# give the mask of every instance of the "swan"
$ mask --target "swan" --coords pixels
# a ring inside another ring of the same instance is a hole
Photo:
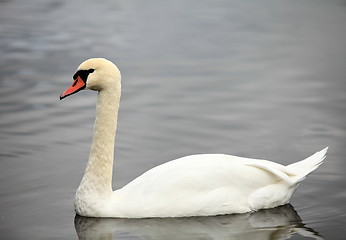
[[[202,154],[186,156],[160,165],[149,170],[120,189],[112,191],[112,174],[114,158],[114,145],[121,91],[121,75],[119,69],[109,60],[102,58],[91,58],[81,63],[73,77],[74,83],[60,95],[60,100],[85,89],[93,90],[98,92],[96,111],[96,117],[94,125],[93,136],[89,158],[84,175],[76,192],[74,204],[76,213],[81,216],[92,217],[131,218],[172,217],[206,216],[242,213],[277,207],[287,203],[301,181],[321,164],[325,158],[328,147],[301,161],[286,166],[267,160],[253,159],[222,154]]]

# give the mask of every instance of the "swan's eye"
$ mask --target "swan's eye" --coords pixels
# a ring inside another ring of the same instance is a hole
[[[78,76],[79,76],[85,83],[87,79],[89,74],[94,72],[96,70],[92,69],[88,69],[90,70],[79,70],[74,74],[73,79],[76,80]]]

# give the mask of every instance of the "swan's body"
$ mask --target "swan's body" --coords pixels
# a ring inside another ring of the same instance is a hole
[[[78,215],[93,217],[116,217],[131,218],[199,216],[241,213],[279,206],[287,203],[301,181],[321,164],[325,157],[327,147],[302,161],[286,166],[265,160],[252,159],[220,154],[205,154],[188,156],[171,161],[156,167],[146,172],[119,190],[112,192],[112,175],[114,151],[114,144],[121,90],[121,81],[120,72],[114,64],[105,59],[96,58],[87,60],[80,65],[74,77],[75,83],[61,95],[61,99],[85,88],[99,91],[93,141],[86,170],[76,194],[75,203],[75,209]]]

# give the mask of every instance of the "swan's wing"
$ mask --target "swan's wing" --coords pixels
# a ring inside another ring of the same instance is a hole
[[[123,189],[139,190],[144,188],[147,192],[161,190],[161,192],[172,191],[178,192],[187,188],[188,191],[201,190],[205,190],[231,186],[240,187],[250,185],[255,186],[264,185],[273,181],[277,181],[277,178],[288,180],[287,174],[285,177],[285,167],[279,164],[264,160],[258,160],[227,155],[219,154],[202,154],[198,155],[192,155],[177,159],[163,164],[149,170],[128,184]]]
[[[248,203],[248,199],[251,194],[257,190],[276,183],[281,179],[289,180],[280,171],[280,165],[276,168],[274,163],[271,167],[269,161],[265,161],[254,164],[258,161],[244,158],[226,155],[216,154],[208,154],[206,155],[192,155],[169,162],[156,167],[146,172],[116,192],[116,194],[125,204],[118,207],[129,213],[131,212],[145,214],[149,212],[156,214],[156,216],[170,216],[169,214],[179,215],[181,211],[181,216],[192,215],[199,213],[199,215],[212,215],[224,213],[245,212],[253,210]]]

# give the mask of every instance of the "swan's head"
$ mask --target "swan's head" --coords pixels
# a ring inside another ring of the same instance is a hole
[[[110,61],[106,59],[102,58],[91,58],[81,63],[73,77],[74,81],[73,84],[60,95],[60,101],[64,98],[80,91],[80,90],[87,89],[98,91],[105,89],[112,89],[120,91],[121,77],[119,69]]]

